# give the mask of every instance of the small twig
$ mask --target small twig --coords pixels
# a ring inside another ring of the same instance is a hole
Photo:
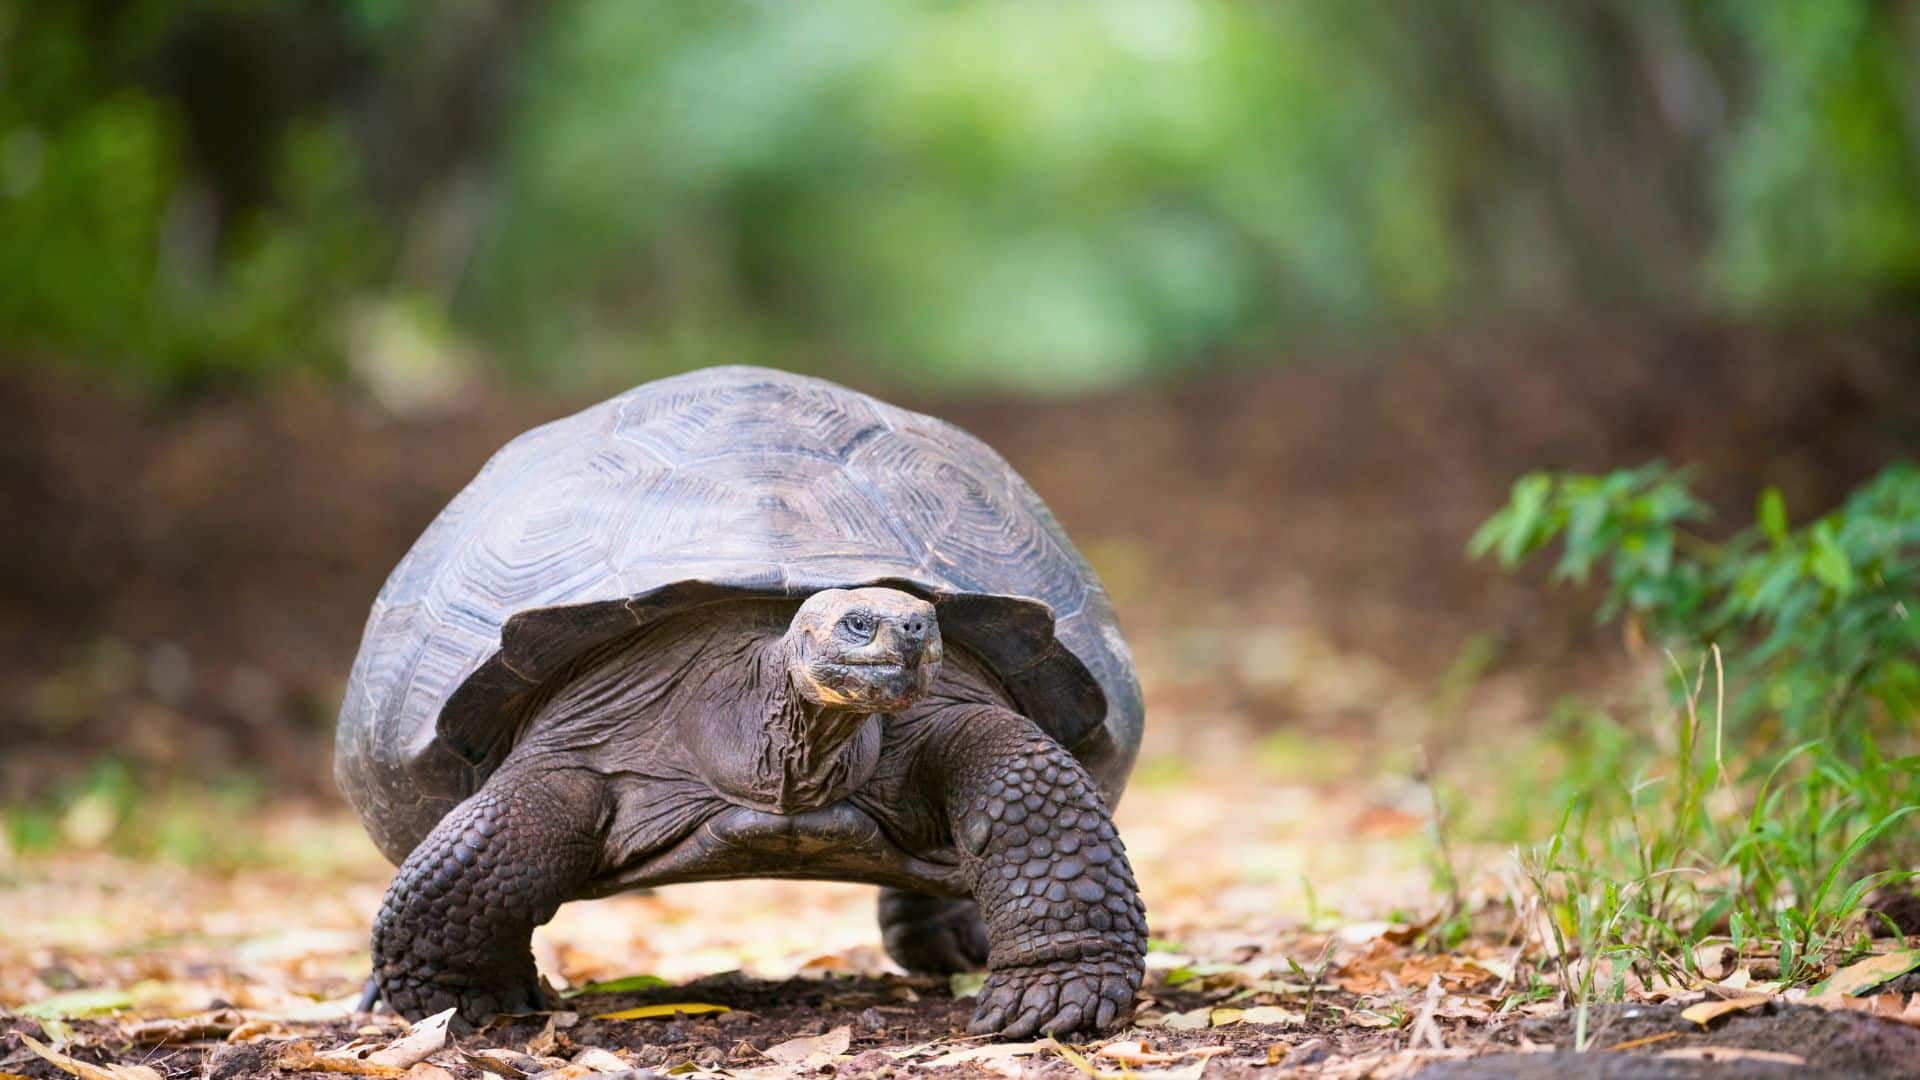
[[[1422,760],[1433,811],[1433,835],[1445,880],[1448,899],[1447,920],[1451,919],[1464,909],[1464,902],[1460,894],[1459,881],[1447,837],[1447,821],[1440,793],[1435,758],[1430,746],[1423,743],[1421,747]]]
[[[1410,1048],[1418,1048],[1424,1043],[1432,1049],[1445,1051],[1446,1045],[1435,1020],[1435,1014],[1443,996],[1443,989],[1438,975],[1434,975],[1428,984],[1422,1009],[1413,1026],[1409,1044]]]
[[[1716,674],[1715,759],[1719,783],[1724,790],[1728,782],[1722,754],[1724,721],[1725,683],[1721,651],[1716,641],[1710,646]]]

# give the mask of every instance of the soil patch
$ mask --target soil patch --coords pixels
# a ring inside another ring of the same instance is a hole
[[[906,976],[758,979],[726,974],[640,993],[574,997],[542,1054],[569,1059],[588,1048],[618,1051],[638,1068],[667,1071],[763,1068],[777,1064],[765,1051],[793,1039],[849,1028],[848,1059],[835,1064],[840,1075],[979,1077],[1019,1074],[1067,1079],[1082,1073],[1055,1048],[1020,1044],[986,1051],[988,1061],[940,1064],[941,1058],[1000,1045],[963,1034],[975,1002],[951,997],[946,979]],[[1208,1077],[1272,1075],[1265,1067],[1278,1061],[1304,1066],[1390,1052],[1403,1039],[1397,1031],[1344,1026],[1337,1008],[1322,1008],[1304,1025],[1239,1024],[1231,1028],[1179,1031],[1151,1025],[1130,1028],[1077,1048],[1085,1056],[1109,1041],[1145,1042],[1154,1053],[1196,1064],[1205,1059]],[[236,1045],[211,1039],[174,1045],[143,1045],[111,1021],[74,1021],[68,1054],[87,1063],[145,1064],[169,1080],[257,1080],[290,1074],[275,1067],[285,1047],[301,1040],[322,1047],[343,1045],[362,1033],[379,1030],[390,1036],[402,1027],[390,1016],[379,1014],[318,1024],[290,1025],[289,1036]],[[19,1034],[50,1041],[38,1021],[15,1017],[0,1032],[0,1070],[39,1080],[64,1080],[64,1074],[26,1047]],[[547,1018],[524,1016],[454,1041],[459,1050],[522,1050],[542,1036]],[[715,1015],[638,1020],[593,1019],[603,1012],[677,1004],[726,1005],[731,1011]],[[489,1080],[469,1063],[439,1058],[459,1080]],[[1159,1002],[1171,1008],[1200,996],[1161,992]],[[1482,1039],[1462,1024],[1451,1033],[1458,1039]],[[1325,1002],[1353,1004],[1352,996],[1329,992]],[[1117,1075],[1118,1063],[1102,1062]]]
[[[1682,1017],[1678,1005],[1633,1005],[1604,1007],[1591,1017],[1592,1047],[1587,1053],[1574,1053],[1574,1016],[1570,1013],[1525,1022],[1496,1039],[1511,1044],[1521,1039],[1554,1046],[1552,1053],[1510,1053],[1435,1064],[1417,1074],[1423,1080],[1447,1080],[1470,1077],[1591,1080],[1633,1077],[1784,1077],[1829,1076],[1920,1077],[1920,1029],[1854,1012],[1778,1003],[1754,1011],[1733,1014],[1705,1029]]]
[[[1571,1013],[1504,1024],[1442,1023],[1447,1051],[1411,1050],[1403,1029],[1361,1029],[1339,1022],[1340,1008],[1327,1008],[1302,1023],[1191,1031],[1137,1026],[1074,1050],[1116,1075],[1119,1063],[1096,1056],[1099,1047],[1113,1042],[1139,1041],[1167,1062],[1205,1063],[1204,1080],[1300,1075],[1414,1075],[1424,1080],[1481,1077],[1527,1080],[1553,1078],[1847,1076],[1920,1077],[1920,1029],[1856,1013],[1782,1004],[1728,1018],[1707,1030],[1681,1017],[1678,1005],[1601,1007],[1592,1018],[1597,1035],[1589,1052],[1574,1053]],[[769,981],[726,975],[641,994],[584,996],[570,1001],[581,1017],[564,1016],[539,1051],[545,1058],[571,1058],[590,1048],[614,1051],[637,1068],[657,1072],[768,1069],[778,1064],[766,1052],[789,1040],[848,1029],[848,1047],[831,1066],[793,1071],[854,1077],[973,1077],[1026,1075],[1069,1080],[1082,1070],[1055,1047],[1022,1045],[986,1051],[985,1061],[952,1059],[996,1044],[962,1035],[972,1002],[952,999],[943,980],[899,976]],[[181,1045],[143,1045],[107,1021],[79,1021],[68,1052],[83,1062],[149,1065],[168,1080],[257,1080],[290,1074],[275,1064],[294,1037],[248,1043],[192,1042]],[[523,1050],[543,1036],[546,1018],[528,1016],[454,1041],[457,1051],[435,1058],[459,1080],[488,1080],[460,1051]],[[63,1080],[64,1074],[29,1050],[19,1036],[48,1037],[36,1020],[15,1018],[0,1039],[0,1070],[40,1080]],[[342,1045],[359,1033],[397,1028],[389,1016],[301,1026],[297,1038],[321,1046]],[[730,1006],[725,1014],[650,1020],[599,1020],[594,1014],[640,1006],[695,1003]]]

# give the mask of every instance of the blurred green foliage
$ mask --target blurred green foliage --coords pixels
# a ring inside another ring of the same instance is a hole
[[[614,0],[383,2],[183,0],[12,2],[0,14],[0,343],[96,361],[167,383],[295,366],[361,371],[384,364],[389,337],[357,330],[417,321],[409,340],[465,339],[504,366],[544,379],[609,381],[716,360],[889,365],[931,381],[1049,387],[1108,382],[1318,335],[1429,325],[1444,318],[1548,314],[1569,309],[1844,313],[1913,294],[1920,272],[1920,4],[1853,0],[1293,2],[684,4]]]
[[[1600,617],[1630,617],[1659,645],[1693,657],[1711,645],[1722,649],[1739,696],[1729,699],[1727,718],[1744,733],[1763,721],[1776,722],[1791,741],[1828,740],[1852,753],[1878,736],[1908,744],[1920,720],[1920,623],[1912,615],[1920,603],[1920,467],[1894,465],[1854,492],[1842,507],[1797,529],[1791,527],[1783,498],[1770,488],[1758,500],[1755,525],[1713,544],[1685,530],[1706,513],[1686,488],[1685,476],[1656,464],[1599,476],[1532,473],[1515,483],[1510,501],[1481,527],[1469,549],[1475,556],[1493,553],[1509,568],[1555,542],[1561,545],[1555,580],[1584,583],[1597,574],[1606,590]],[[1914,771],[1912,796],[1920,799],[1920,771]]]
[[[0,329],[9,345],[76,354],[158,382],[173,383],[231,372],[334,363],[342,345],[332,318],[358,289],[378,287],[391,257],[379,241],[379,222],[361,193],[359,155],[342,118],[320,109],[289,116],[267,145],[244,148],[264,156],[269,197],[236,213],[216,237],[209,178],[196,173],[193,119],[176,93],[168,93],[162,55],[198,12],[222,5],[148,1],[107,7],[80,3],[0,6]],[[226,88],[237,97],[249,92],[244,84]],[[222,105],[246,115],[242,102]]]
[[[269,813],[275,795],[259,777],[243,772],[216,771],[191,778],[156,776],[152,767],[110,754],[96,758],[85,772],[62,777],[33,798],[11,799],[0,807],[0,883],[14,860],[88,852],[145,860],[156,860],[221,871],[266,867],[320,875],[359,865],[380,865],[380,858],[352,820],[317,822],[310,815]]]

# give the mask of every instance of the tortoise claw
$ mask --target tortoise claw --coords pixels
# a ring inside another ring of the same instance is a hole
[[[1056,1036],[1079,1033],[1096,1033],[1110,1028],[1121,1014],[1122,1004],[1132,1000],[1134,985],[1116,965],[1055,962],[1039,967],[1011,968],[991,973],[981,995],[981,1002],[968,1029],[969,1034],[996,1034],[1009,1039],[1024,1039],[1040,1033]]]

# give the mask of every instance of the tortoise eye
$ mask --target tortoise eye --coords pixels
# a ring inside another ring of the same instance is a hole
[[[863,644],[873,639],[878,624],[873,616],[867,613],[855,611],[844,616],[838,621],[837,634],[844,639],[857,644]]]

